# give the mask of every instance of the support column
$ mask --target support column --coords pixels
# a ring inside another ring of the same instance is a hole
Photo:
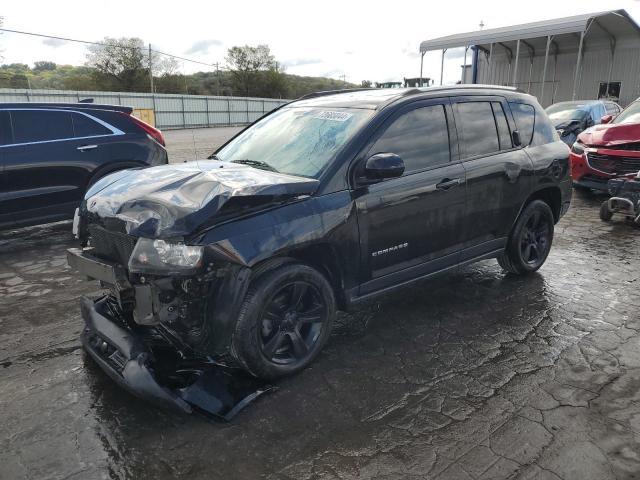
[[[468,46],[465,46],[464,54],[463,71],[462,80],[461,78],[461,83],[465,84],[466,74],[466,68],[467,58]]]
[[[517,40],[516,48],[516,52],[514,62],[513,76],[512,85],[513,86],[515,87],[517,83],[518,63],[520,48],[520,39]]]
[[[492,64],[493,48],[493,43],[491,43],[490,46],[489,56],[488,63],[488,74],[486,77],[488,81],[487,82],[488,84],[492,84],[493,80]]]
[[[559,54],[558,44],[554,42],[555,43],[554,58],[554,71],[552,83],[553,87],[552,95],[551,104],[555,103],[555,96],[557,92],[557,83],[556,85],[557,77],[558,52]]]
[[[447,49],[446,48],[442,50],[441,65],[440,86],[441,85],[442,87],[443,83],[443,76],[444,62],[445,54]]]
[[[422,87],[423,85],[423,80],[422,82],[423,74],[423,64],[424,56],[426,52],[422,52],[421,55],[420,69],[419,86]]]
[[[547,36],[547,40],[546,44],[544,64],[542,77],[541,92],[540,98],[540,102],[544,107],[544,93],[546,74],[548,62],[548,55],[551,42],[551,36]]]
[[[575,73],[572,94],[572,100],[575,100],[576,94],[577,85],[580,73],[582,57],[583,44],[584,40],[585,32],[583,31],[580,35],[579,45],[577,58],[576,65],[576,69]]]

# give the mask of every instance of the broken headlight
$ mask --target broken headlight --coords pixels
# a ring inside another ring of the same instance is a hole
[[[129,260],[128,266],[129,272],[140,273],[158,273],[163,274],[178,273],[191,273],[201,267],[202,263],[204,246],[191,246],[180,243],[173,243],[158,239],[139,238]]]

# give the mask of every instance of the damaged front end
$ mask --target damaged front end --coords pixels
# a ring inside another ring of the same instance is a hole
[[[230,251],[218,245],[192,245],[185,241],[207,228],[313,193],[318,181],[260,171],[246,166],[210,161],[191,165],[167,166],[114,174],[96,183],[86,195],[74,224],[75,232],[84,248],[68,249],[68,264],[90,279],[99,280],[108,293],[95,300],[82,298],[81,307],[85,325],[81,340],[88,352],[111,377],[134,394],[183,412],[198,410],[229,419],[249,401],[269,388],[241,370],[229,367],[231,340],[239,307],[248,287],[251,270]]]
[[[98,280],[109,292],[97,299],[81,298],[81,311],[85,324],[81,338],[84,347],[95,361],[120,385],[132,393],[158,405],[186,413],[196,410],[227,419],[232,417],[249,402],[271,388],[242,372],[225,364],[223,355],[209,355],[205,353],[211,346],[212,334],[207,299],[219,283],[215,274],[205,274],[182,278],[171,278],[130,274],[118,263],[105,260],[94,255],[94,248],[68,249],[68,261],[71,266],[89,278]]]

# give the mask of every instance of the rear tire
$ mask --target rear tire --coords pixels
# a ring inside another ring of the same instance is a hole
[[[498,258],[498,262],[505,271],[512,274],[525,275],[536,271],[544,264],[551,248],[554,230],[554,219],[552,211],[548,204],[541,200],[534,200],[525,207],[518,219],[508,240],[506,249]]]
[[[305,368],[315,359],[329,338],[336,313],[336,302],[332,287],[323,275],[311,267],[300,264],[287,264],[261,275],[252,283],[242,304],[232,341],[232,354],[243,368],[256,377],[269,380],[293,374]]]
[[[601,205],[599,213],[600,219],[605,222],[609,222],[612,219],[613,213],[609,208],[608,201],[604,201]]]

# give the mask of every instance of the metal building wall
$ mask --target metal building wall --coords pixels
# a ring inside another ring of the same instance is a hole
[[[290,101],[285,99],[205,96],[192,95],[115,92],[76,91],[9,89],[0,89],[0,102],[54,102],[73,103],[86,98],[92,98],[98,103],[124,105],[142,109],[153,109],[155,113],[156,127],[163,129],[173,129],[244,124],[251,123],[264,114]]]
[[[526,48],[521,46],[516,84],[517,87],[536,96],[544,107],[559,101],[572,100],[572,95],[577,56],[577,44],[575,48],[561,48],[556,58],[552,48],[549,55],[544,90],[544,98],[540,98],[542,87],[542,75],[544,67],[544,50],[535,52],[532,68],[529,53]],[[610,82],[621,81],[620,104],[626,106],[640,96],[640,41],[627,40],[619,43],[616,48]],[[576,99],[596,99],[600,82],[606,82],[608,78],[611,53],[608,45],[591,43],[586,40],[581,69],[576,90]],[[492,72],[488,71],[487,57],[481,52],[478,57],[478,83],[488,83],[502,85],[512,85],[514,62],[509,66],[508,56],[502,47],[495,45],[492,60]]]

